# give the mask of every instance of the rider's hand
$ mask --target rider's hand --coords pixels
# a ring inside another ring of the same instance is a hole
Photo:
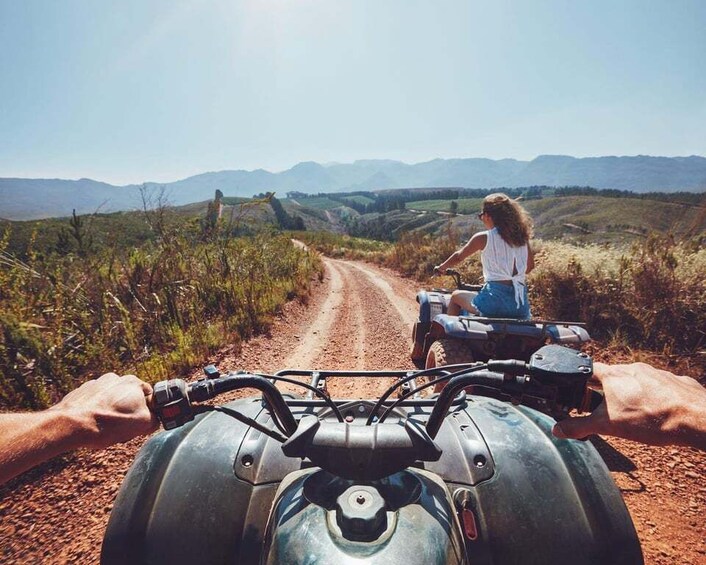
[[[61,401],[48,410],[59,411],[68,416],[76,423],[76,447],[86,447],[94,449],[104,448],[112,444],[127,441],[137,436],[150,433],[157,429],[158,421],[148,408],[146,398],[152,391],[151,386],[133,375],[119,376],[114,373],[106,373],[99,378],[85,383],[65,396]]]
[[[589,416],[569,418],[554,426],[554,436],[565,438],[583,438],[592,434],[610,435],[654,445],[684,445],[706,449],[706,389],[691,377],[679,376],[643,363],[624,365],[609,365],[595,362],[593,383],[603,390],[604,402]]]
[[[103,448],[115,443],[127,441],[139,435],[149,433],[157,429],[158,421],[149,411],[146,399],[153,389],[133,375],[121,377],[113,373],[109,373],[85,383],[64,397],[59,403],[44,411],[21,413],[0,413],[0,484],[14,477],[36,465],[60,454],[78,448]]]

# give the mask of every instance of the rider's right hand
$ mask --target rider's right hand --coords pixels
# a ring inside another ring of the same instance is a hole
[[[654,445],[686,445],[706,450],[706,389],[695,380],[686,376],[678,376],[643,363],[636,363],[624,365],[609,365],[595,362],[593,381],[603,391],[604,401],[589,416],[569,418],[554,426],[553,434],[561,438],[583,438],[593,434],[610,435]]]

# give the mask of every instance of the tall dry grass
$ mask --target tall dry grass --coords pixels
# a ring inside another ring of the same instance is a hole
[[[390,243],[324,231],[293,231],[288,234],[293,238],[301,241],[310,247],[329,257],[356,260],[368,260],[374,262],[384,255],[392,248]]]
[[[264,329],[285,301],[306,293],[312,276],[323,269],[318,256],[295,248],[286,237],[270,234],[234,239],[226,238],[204,241],[185,232],[172,232],[153,243],[130,249],[109,248],[82,256],[37,253],[31,240],[22,260],[6,252],[9,233],[0,242],[0,406],[41,408],[89,376],[110,370],[133,371],[149,381],[172,377],[202,362],[212,350]]]
[[[651,236],[626,248],[616,249],[603,246],[576,247],[558,242],[543,242],[538,246],[537,267],[529,278],[532,307],[542,315],[555,318],[586,321],[593,336],[667,354],[695,354],[706,349],[706,249],[697,242],[676,242],[667,237]]]

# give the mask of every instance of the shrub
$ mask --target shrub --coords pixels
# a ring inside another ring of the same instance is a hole
[[[671,239],[654,235],[623,250],[600,246],[577,247],[555,242],[542,244],[537,254],[537,268],[529,277],[532,304],[536,314],[551,318],[586,321],[593,336],[599,338],[611,338],[617,334],[630,345],[667,353],[684,354],[697,353],[706,343],[706,249],[693,246],[690,242],[676,243]]]

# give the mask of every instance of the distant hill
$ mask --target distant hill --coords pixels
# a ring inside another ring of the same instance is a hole
[[[290,191],[309,193],[391,189],[413,187],[509,188],[538,185],[557,186],[587,186],[644,192],[706,191],[706,158],[698,156],[668,158],[647,156],[581,158],[566,156],[542,155],[529,162],[510,159],[495,160],[478,158],[458,159],[437,159],[423,163],[411,164],[388,160],[363,160],[352,163],[323,165],[313,162],[303,162],[283,172],[274,173],[260,169],[252,171],[239,170],[204,173],[171,183],[160,184],[148,182],[144,185],[151,189],[163,186],[171,203],[179,205],[211,199],[216,188],[231,196],[247,196],[272,190],[281,196]],[[78,213],[105,212],[140,208],[141,202],[138,185],[116,186],[88,179],[77,180],[1,178],[0,183],[0,218],[19,220],[66,216],[75,208]]]

